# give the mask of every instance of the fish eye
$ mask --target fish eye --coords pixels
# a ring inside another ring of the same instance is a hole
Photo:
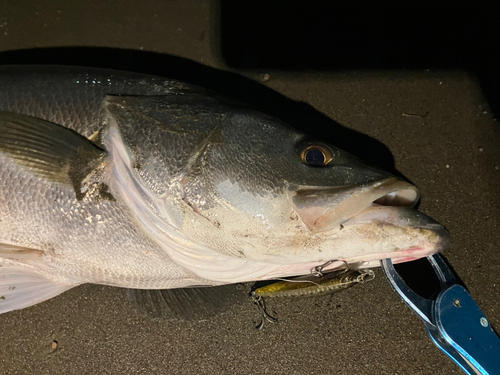
[[[309,145],[301,151],[301,158],[303,162],[309,165],[314,166],[324,166],[329,164],[334,157],[334,153],[328,146],[321,144],[315,144],[313,145]]]

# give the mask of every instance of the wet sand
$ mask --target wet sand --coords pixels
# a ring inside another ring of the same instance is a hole
[[[89,1],[74,5],[58,0],[20,3],[7,1],[0,12],[0,63],[76,63],[137,70],[186,80],[248,101],[296,126],[387,169],[395,168],[419,187],[422,197],[420,210],[447,226],[453,237],[453,244],[443,253],[498,331],[500,324],[500,309],[498,273],[500,266],[499,242],[500,128],[475,76],[464,70],[404,70],[291,71],[256,69],[238,70],[225,64],[217,47],[217,9],[212,2],[187,1],[171,2],[155,1],[147,2]],[[269,311],[278,316],[278,324],[266,324],[263,330],[257,332],[254,327],[260,316],[251,301],[231,306],[224,314],[202,321],[183,321],[168,319],[153,319],[140,313],[129,302],[124,289],[95,285],[83,285],[39,305],[0,316],[0,374],[7,374],[426,374],[459,374],[463,373],[429,339],[422,323],[394,293],[378,268],[375,280],[330,297],[290,300],[268,300]],[[76,47],[126,48],[133,51],[115,51],[94,49],[23,51],[27,48]],[[419,275],[419,267],[415,265],[414,274]]]

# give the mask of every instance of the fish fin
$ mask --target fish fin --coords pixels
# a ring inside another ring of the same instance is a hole
[[[22,263],[25,262],[39,261],[43,255],[45,251],[33,249],[17,245],[8,244],[0,243],[0,258],[4,258],[20,262]]]
[[[28,307],[44,301],[56,296],[70,289],[77,285],[69,285],[54,281],[28,267],[0,259],[0,314],[3,313]]]
[[[135,289],[128,289],[127,294],[130,301],[143,313],[155,318],[167,318],[179,320],[202,320],[211,318],[228,310],[231,306],[243,303],[248,300],[248,295],[249,289],[242,284],[232,284],[228,285],[209,287],[198,287],[178,289],[147,290]]]
[[[72,184],[78,197],[83,199],[82,184],[86,177],[106,160],[106,152],[86,138],[71,129],[34,117],[8,112],[0,112],[0,153],[2,153],[18,164],[26,168],[36,175],[49,181]]]

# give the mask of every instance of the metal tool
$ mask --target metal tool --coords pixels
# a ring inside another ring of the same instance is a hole
[[[427,256],[441,284],[442,289],[435,300],[426,299],[417,294],[407,286],[397,272],[390,259],[381,260],[381,266],[391,285],[405,302],[424,322],[428,333],[436,345],[460,366],[467,374],[500,375],[500,339],[493,330],[486,316],[465,288],[458,284],[453,274],[440,255]]]

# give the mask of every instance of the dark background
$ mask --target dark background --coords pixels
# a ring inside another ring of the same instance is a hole
[[[160,75],[199,85],[257,106],[297,128],[355,154],[366,161],[409,179],[419,187],[423,197],[420,209],[448,226],[455,240],[445,256],[496,327],[500,324],[497,277],[500,264],[498,249],[500,137],[496,116],[500,109],[500,93],[498,13],[488,3],[430,2],[402,2],[229,1],[94,1],[76,2],[56,0],[52,1],[5,1],[0,8],[0,64],[69,64],[128,70]],[[253,328],[259,312],[251,303],[234,305],[225,314],[202,321],[181,321],[146,317],[130,304],[123,289],[91,285],[81,286],[43,304],[1,316],[0,373],[211,373],[330,374],[341,373],[461,374],[457,367],[430,342],[421,323],[391,290],[379,269],[375,281],[334,296],[307,300],[269,301],[270,310],[278,315],[280,322],[256,333]],[[404,265],[404,271],[416,289],[427,293],[430,277],[423,262]],[[50,348],[54,339],[59,343],[56,351]]]
[[[250,2],[221,1],[220,38],[221,54],[228,66],[239,69],[317,70],[408,69],[464,69],[476,75],[491,106],[498,114],[499,102],[500,73],[498,68],[500,33],[498,22],[499,12],[493,2],[428,1],[386,2],[360,1],[339,2],[335,1],[266,1],[259,0]]]

